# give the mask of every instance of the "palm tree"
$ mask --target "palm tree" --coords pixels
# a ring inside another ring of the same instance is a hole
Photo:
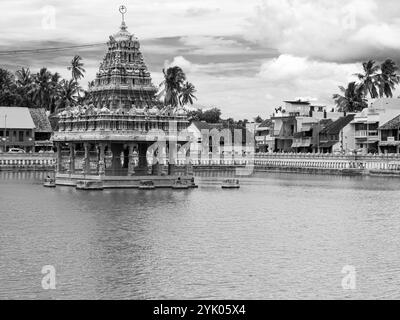
[[[30,92],[33,96],[33,98],[37,106],[45,109],[50,111],[51,97],[52,86],[51,84],[52,76],[50,72],[46,68],[42,68],[34,77],[32,88]]]
[[[339,87],[343,94],[344,95],[337,94],[333,94],[333,98],[338,107],[340,112],[357,112],[361,111],[368,106],[367,101],[364,94],[364,88],[362,85],[358,85],[354,82],[349,83],[347,88]]]
[[[34,107],[35,105],[32,94],[33,78],[29,68],[25,69],[24,67],[16,72],[16,82],[18,95],[21,97],[20,102],[20,106],[27,107]]]
[[[164,86],[164,92],[165,96],[164,101],[164,105],[172,108],[176,108],[179,104],[179,96],[182,90],[183,85],[186,77],[183,71],[180,67],[176,66],[166,69],[168,70],[163,69],[164,80],[160,86]]]
[[[17,87],[15,83],[15,78],[13,74],[7,70],[0,68],[0,105],[5,106],[13,106],[17,105],[20,101],[20,97],[17,92]]]
[[[79,55],[75,55],[71,62],[71,64],[68,68],[69,71],[70,69],[72,76],[72,78],[76,81],[77,81],[84,77],[84,73],[87,71],[83,68],[84,66],[82,59]]]
[[[59,93],[56,109],[55,111],[59,111],[68,107],[73,106],[77,103],[78,95],[78,94],[81,89],[78,83],[73,79],[69,80],[63,80],[60,82]]]
[[[386,61],[381,64],[381,74],[379,78],[379,95],[381,98],[385,96],[388,98],[393,98],[393,92],[395,88],[400,82],[400,77],[397,73],[399,69],[395,62],[391,59],[387,59]]]
[[[378,71],[379,73],[380,68],[376,63],[374,60],[369,60],[368,62],[364,62],[363,65],[363,69],[364,73],[361,73],[355,74],[361,82],[361,86],[363,91],[366,96],[368,92],[369,94],[372,99],[378,98],[378,91],[377,89],[379,85],[379,76]]]
[[[27,87],[31,85],[32,83],[32,76],[29,68],[25,69],[24,67],[16,72],[17,80],[16,82],[19,87]]]
[[[196,96],[194,95],[196,92],[195,86],[192,83],[186,82],[182,88],[181,87],[181,92],[179,96],[179,98],[181,106],[183,106],[189,104],[193,105],[193,101],[194,99],[197,100]]]
[[[49,96],[50,100],[50,112],[53,113],[55,112],[56,108],[57,101],[59,97],[60,88],[60,84],[61,76],[58,72],[55,73],[51,75],[50,86]]]

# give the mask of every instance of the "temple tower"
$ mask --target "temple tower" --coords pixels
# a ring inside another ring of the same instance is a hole
[[[140,50],[140,44],[138,38],[129,32],[124,20],[123,19],[119,31],[110,37],[107,43],[108,49],[100,65],[99,71],[89,90],[93,98],[93,102],[96,107],[102,107],[106,106],[112,110],[119,110],[128,111],[132,108],[140,109],[147,108],[151,108],[162,105],[160,101],[155,98],[158,90],[152,83],[152,79]]]

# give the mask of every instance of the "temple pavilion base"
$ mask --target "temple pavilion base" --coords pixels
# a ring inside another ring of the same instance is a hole
[[[79,175],[62,174],[58,173],[56,176],[56,185],[61,186],[68,186],[76,188],[78,184],[84,182],[89,187],[80,189],[93,190],[109,189],[128,188],[139,188],[142,182],[149,181],[153,182],[155,188],[173,188],[173,187],[178,179],[183,183],[188,185],[191,187],[196,187],[193,180],[193,176],[132,176],[128,177],[118,176],[107,176],[101,177],[94,175]]]

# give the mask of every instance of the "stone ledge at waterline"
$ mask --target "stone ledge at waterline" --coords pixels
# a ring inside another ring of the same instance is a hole
[[[373,175],[400,176],[400,155],[395,154],[393,155],[342,155],[320,154],[256,154],[254,162],[256,171],[301,172],[308,173],[354,175]]]
[[[329,174],[342,175],[370,175],[393,176],[400,177],[400,155],[369,155],[359,156],[320,154],[284,154],[276,153],[274,154],[256,154],[253,159],[248,160],[232,161],[226,159],[216,160],[211,160],[192,161],[194,172],[201,172],[210,171],[214,172],[223,171],[235,172],[236,168],[244,168],[247,162],[250,167],[254,163],[254,172],[275,172]],[[3,154],[0,154],[0,171],[32,171],[53,170],[55,167],[56,159],[54,154]],[[179,170],[179,164],[176,169]]]
[[[14,154],[0,153],[0,171],[43,171],[54,170],[56,161],[54,154]]]

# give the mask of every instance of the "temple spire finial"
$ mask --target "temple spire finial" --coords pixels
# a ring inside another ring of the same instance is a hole
[[[125,25],[125,14],[127,13],[127,9],[126,6],[122,5],[119,8],[119,12],[121,13],[122,17],[122,25]]]

